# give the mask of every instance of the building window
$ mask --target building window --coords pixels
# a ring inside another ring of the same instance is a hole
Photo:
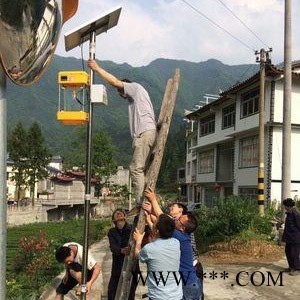
[[[208,151],[207,151],[199,153],[198,174],[199,173],[210,173],[214,172],[214,150],[210,150]]]
[[[250,116],[251,115],[258,113],[259,109],[259,90],[257,89],[250,91],[241,95],[241,118]]]
[[[191,153],[191,140],[188,140],[187,143],[187,152],[188,154]]]
[[[191,164],[192,163],[188,162],[187,167],[187,175],[190,175],[191,171]]]
[[[200,119],[200,136],[204,136],[215,132],[215,115],[213,114],[206,117]]]
[[[179,180],[185,179],[185,169],[180,169],[178,172],[178,176]]]
[[[255,187],[239,187],[239,191],[238,193],[240,197],[247,198],[257,199],[257,188]]]
[[[231,127],[235,125],[235,104],[232,104],[228,106],[223,108],[222,113],[222,129],[230,128]]]
[[[243,139],[240,140],[240,148],[239,159],[240,157],[239,166],[242,167],[254,167],[258,165],[258,137],[256,136],[252,136],[254,137],[250,137]]]

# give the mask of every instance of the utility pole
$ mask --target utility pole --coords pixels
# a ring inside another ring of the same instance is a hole
[[[1,138],[0,149],[0,209],[0,251],[1,255],[0,260],[0,270],[1,274],[0,279],[0,299],[6,299],[6,255],[7,233],[7,226],[6,222],[7,218],[7,197],[6,193],[7,183],[6,176],[7,168],[6,170],[7,154],[6,150],[7,144],[7,99],[5,98],[6,88],[6,77],[3,69],[0,64],[0,134]]]
[[[260,62],[260,82],[259,105],[259,141],[258,164],[258,201],[259,213],[262,217],[264,214],[264,205],[265,195],[264,190],[265,192],[264,185],[264,152],[265,146],[264,148],[265,138],[265,69],[266,63],[270,63],[269,57],[269,53],[273,50],[270,48],[268,52],[263,49],[254,53],[260,56],[256,58],[256,62]]]
[[[282,200],[290,197],[291,185],[291,95],[292,83],[291,52],[291,0],[285,0],[285,17],[284,40],[284,83],[283,106],[283,114],[282,137],[282,192],[281,196]],[[283,206],[282,208],[282,215],[284,219],[284,217]]]

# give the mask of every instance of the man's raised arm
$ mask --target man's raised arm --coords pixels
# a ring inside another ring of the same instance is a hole
[[[154,214],[155,215],[158,217],[159,215],[163,214],[163,212],[159,205],[155,194],[152,190],[153,189],[149,188],[144,192],[144,194],[148,199],[151,202]]]
[[[88,67],[92,69],[94,71],[105,81],[109,84],[119,89],[123,89],[124,87],[124,86],[123,82],[113,75],[109,73],[99,66],[95,60],[89,59],[87,63]]]

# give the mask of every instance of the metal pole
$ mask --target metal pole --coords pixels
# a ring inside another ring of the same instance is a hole
[[[264,214],[264,158],[264,149],[265,135],[264,131],[265,121],[265,59],[266,54],[264,49],[260,49],[260,83],[259,106],[259,138],[258,173],[258,201],[259,213],[262,217]]]
[[[282,195],[282,200],[290,197],[291,185],[291,92],[292,86],[291,53],[291,0],[285,0],[285,17],[284,40],[284,83],[283,106],[283,115],[282,138]],[[283,213],[283,206],[282,211]],[[283,215],[284,218],[284,212]]]
[[[6,90],[6,76],[0,63],[0,140],[1,138],[0,147],[0,248],[0,270],[1,274],[0,279],[0,299],[6,299],[6,255],[7,233],[6,225],[7,215],[7,203],[6,194],[7,184],[6,177],[7,169],[6,165],[7,157],[7,118],[7,110],[5,94]]]
[[[129,198],[128,196],[129,200],[129,212],[132,208],[132,181],[130,173],[129,174],[129,184],[128,182],[129,186]]]
[[[88,255],[88,247],[89,227],[90,209],[91,187],[91,171],[92,161],[91,163],[92,157],[92,138],[93,116],[93,104],[89,98],[89,121],[87,125],[87,135],[86,158],[86,165],[85,188],[85,192],[84,215],[84,233],[83,256],[83,260],[82,283],[82,290],[81,299],[86,300],[86,287],[87,277]],[[96,34],[93,30],[90,34],[90,38],[89,57],[91,59],[95,59],[96,39]],[[94,81],[94,73],[92,69],[90,69],[90,85],[92,85]]]

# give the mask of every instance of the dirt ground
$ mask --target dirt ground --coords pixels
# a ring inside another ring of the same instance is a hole
[[[284,246],[280,246],[271,241],[256,240],[248,241],[242,241],[234,240],[229,242],[218,243],[210,247],[209,251],[201,255],[201,261],[205,264],[219,264],[244,263],[260,263],[264,264],[271,263],[275,262],[281,259],[284,255]]]
[[[284,252],[284,246],[280,246],[276,245],[272,242],[260,241],[255,241],[241,242],[233,241],[229,243],[220,243],[215,245],[206,253],[201,255],[201,260],[204,268],[205,276],[203,283],[203,287],[206,300],[254,300],[258,299],[263,300],[282,300],[280,299],[290,300],[299,299],[300,291],[300,274],[296,276],[291,276],[285,271],[288,266]]]

